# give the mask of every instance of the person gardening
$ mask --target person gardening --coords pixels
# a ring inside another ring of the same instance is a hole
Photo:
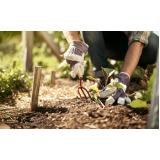
[[[123,88],[117,88],[112,91],[108,93],[114,94],[106,100],[106,105],[112,104],[116,101],[120,104],[124,104],[125,102],[130,103],[131,101],[127,96],[125,92],[130,82],[130,78],[138,64],[145,69],[147,64],[154,64],[156,61],[157,54],[159,46],[159,37],[151,31],[82,31],[81,34],[84,42],[81,41],[79,35],[78,31],[63,31],[64,35],[70,45],[68,49],[64,54],[66,60],[72,70],[71,75],[74,78],[77,74],[80,66],[82,73],[84,73],[84,56],[88,50],[89,56],[94,67],[93,69],[95,77],[100,79],[100,83],[103,85],[105,84],[101,67],[105,68],[109,68],[109,64],[107,58],[118,60],[123,60],[124,62],[120,73],[116,76],[115,80],[123,85]],[[105,91],[101,91],[100,97],[107,97],[109,88],[107,86]],[[93,84],[100,89],[101,89],[98,83]]]

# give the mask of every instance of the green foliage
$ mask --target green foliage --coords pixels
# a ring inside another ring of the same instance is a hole
[[[133,100],[130,104],[131,107],[136,108],[144,107],[148,107],[147,102],[139,99],[135,100]]]
[[[102,70],[105,82],[105,87],[108,81],[108,77],[109,77],[113,74],[115,70],[107,68],[100,67],[102,68]]]
[[[9,41],[10,39],[11,38],[17,36],[21,37],[19,36],[21,36],[21,31],[0,31],[0,43]]]
[[[22,73],[21,68],[21,66],[16,66],[15,68],[11,68],[6,71],[3,70],[4,73],[0,72],[0,99],[2,99],[12,94],[12,90],[17,90],[23,88],[23,89],[27,89],[31,87],[31,82],[26,72]]]
[[[152,76],[151,75],[150,80],[148,84],[148,91],[152,92],[154,82],[156,69],[154,68]]]
[[[138,92],[136,94],[134,98],[136,99],[134,100],[130,103],[130,106],[134,108],[143,107],[148,107],[147,102],[151,100],[152,94],[153,85],[155,76],[155,68],[153,71],[152,77],[151,75],[150,80],[148,84],[148,89],[147,91],[143,91],[141,90]]]
[[[151,93],[152,92],[148,91],[139,90],[136,94],[134,98],[137,99],[139,99],[145,101],[150,101],[151,99]]]
[[[94,81],[99,82],[99,81],[91,76],[87,76],[86,78]]]
[[[62,31],[49,31],[49,32],[52,36],[54,40],[54,42],[58,44],[60,48],[60,51],[63,52],[64,52],[68,49],[69,45],[65,37],[64,36]]]
[[[145,81],[143,77],[144,77],[145,71],[144,69],[139,66],[137,66],[131,77],[132,78],[140,78]]]
[[[103,89],[104,85],[103,87],[102,84],[96,79],[91,76],[88,76],[85,78],[98,82]]]
[[[151,74],[152,76],[153,70],[155,67],[156,66],[150,65],[148,64],[146,68],[147,70],[147,77],[150,78]]]
[[[119,88],[123,88],[123,86],[118,82],[114,82],[109,85],[107,86],[112,89],[113,89],[113,87]]]
[[[113,69],[120,72],[120,70],[121,70],[123,65],[123,61],[116,60],[108,59],[110,58],[107,59],[109,63],[109,68],[112,69]]]
[[[106,68],[101,67],[103,72],[103,75],[106,73],[109,78],[115,71],[114,69]]]
[[[93,86],[92,87],[91,95],[94,97],[96,103],[97,101],[98,103],[99,98],[97,97],[98,89],[97,87]]]
[[[115,70],[107,68],[100,67],[102,68],[102,71],[106,82],[107,84],[108,76],[108,75],[111,76],[114,72]],[[107,86],[112,89],[114,88],[112,87],[123,88],[123,87],[119,82],[112,80],[110,84]],[[98,82],[101,86],[104,91],[105,87],[106,86],[103,87],[101,83],[96,79],[91,76],[87,76],[86,78],[87,78],[94,81]]]

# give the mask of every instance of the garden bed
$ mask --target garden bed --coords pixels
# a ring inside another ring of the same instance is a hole
[[[120,129],[122,128],[127,129],[133,128],[142,129],[146,128],[147,124],[148,114],[148,108],[144,108],[134,109],[127,105],[122,105],[114,104],[103,109],[99,104],[93,101],[89,100],[80,100],[77,93],[77,89],[79,81],[72,81],[68,79],[62,79],[60,80],[56,80],[56,85],[52,88],[49,86],[41,86],[40,90],[39,99],[39,106],[37,112],[30,112],[30,108],[31,90],[26,94],[20,98],[15,98],[13,107],[14,113],[10,108],[10,115],[7,119],[1,116],[1,120],[6,124],[12,129],[70,129],[68,128],[75,129]],[[132,99],[134,92],[142,88],[136,83],[131,82],[128,90],[130,98]],[[86,87],[90,86],[94,82],[89,81],[82,83]],[[25,93],[18,93],[22,95]],[[17,108],[15,115],[15,108]],[[21,112],[16,113],[21,110]],[[22,109],[21,107],[25,107]]]

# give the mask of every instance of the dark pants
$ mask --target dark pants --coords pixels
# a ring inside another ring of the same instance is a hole
[[[81,34],[84,41],[86,43],[90,46],[88,52],[92,63],[94,67],[94,72],[96,77],[102,77],[103,75],[102,70],[101,72],[101,67],[108,68],[109,68],[109,65],[107,59],[108,58],[116,60],[124,60],[126,54],[128,49],[128,39],[125,33],[117,31],[82,31]],[[147,63],[148,64],[152,64],[156,63],[157,51],[158,53],[159,45],[159,38],[156,34],[152,33],[150,34],[148,46],[144,48],[142,52],[138,65],[144,68],[146,68]]]

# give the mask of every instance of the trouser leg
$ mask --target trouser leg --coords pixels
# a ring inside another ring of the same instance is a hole
[[[92,63],[94,67],[94,73],[97,78],[103,77],[103,73],[102,72],[101,67],[108,68],[109,68],[109,65],[107,61],[107,54],[105,54],[106,49],[105,48],[104,40],[103,36],[102,31],[82,31],[81,34],[84,41],[86,43],[89,45],[88,53],[90,57]]]

